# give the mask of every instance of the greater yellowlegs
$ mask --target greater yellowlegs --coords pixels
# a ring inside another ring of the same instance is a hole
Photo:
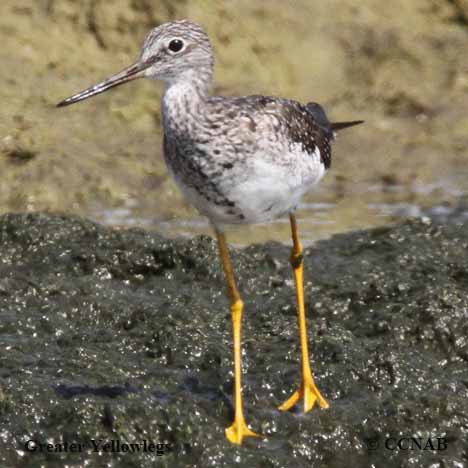
[[[241,322],[243,304],[236,285],[224,233],[226,226],[233,224],[265,222],[289,213],[293,246],[290,261],[293,269],[297,296],[299,333],[301,349],[301,382],[293,395],[280,406],[280,410],[288,410],[301,400],[305,413],[317,403],[324,409],[328,404],[315,385],[309,363],[303,290],[303,259],[294,212],[303,195],[323,177],[331,162],[330,144],[337,130],[358,124],[363,121],[330,123],[320,105],[313,103],[303,105],[295,101],[258,95],[234,98],[209,95],[212,82],[214,57],[209,38],[201,27],[187,20],[164,23],[151,31],[146,38],[139,59],[132,65],[98,84],[60,102],[59,107],[69,105],[96,95],[116,86],[141,77],[162,80],[165,84],[162,105],[164,136],[164,154],[168,169],[188,201],[210,220],[216,234],[230,301],[233,330],[235,383],[234,397],[235,407],[234,422],[225,430],[228,440],[239,445],[245,436],[257,436],[246,425],[243,413],[241,390]]]

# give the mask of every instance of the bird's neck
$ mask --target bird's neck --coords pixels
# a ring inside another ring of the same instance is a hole
[[[195,73],[187,73],[183,76],[166,84],[165,90],[162,99],[162,110],[165,128],[172,128],[176,126],[183,132],[184,121],[188,123],[191,119],[196,119],[203,114],[203,107],[208,97],[212,79],[210,73],[203,74],[199,72]]]

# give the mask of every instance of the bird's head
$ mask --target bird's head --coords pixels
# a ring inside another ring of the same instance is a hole
[[[170,85],[181,80],[191,80],[200,76],[207,82],[211,81],[213,66],[213,52],[208,36],[200,26],[187,20],[182,20],[162,24],[150,31],[145,40],[139,58],[135,63],[116,74],[58,103],[58,107],[69,105],[83,100],[135,79],[145,77],[163,81]]]

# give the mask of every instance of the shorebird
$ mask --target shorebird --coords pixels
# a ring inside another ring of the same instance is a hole
[[[241,97],[226,97],[209,95],[213,77],[214,54],[208,36],[200,26],[185,19],[163,24],[151,30],[145,39],[138,61],[107,79],[58,103],[58,107],[66,106],[94,96],[121,84],[143,77],[163,81],[165,86],[162,102],[164,141],[164,156],[169,171],[187,200],[209,219],[216,233],[222,265],[226,280],[232,320],[234,361],[234,422],[224,431],[228,440],[236,444],[241,444],[245,436],[259,436],[248,428],[244,418],[241,390],[241,323],[243,303],[236,285],[225,236],[225,227],[235,224],[266,222],[284,215],[289,215],[293,246],[290,258],[295,282],[301,355],[301,380],[296,391],[280,406],[279,410],[288,410],[300,402],[305,413],[316,404],[325,409],[329,406],[314,382],[309,360],[303,288],[303,260],[295,214],[295,210],[304,194],[317,184],[331,164],[331,144],[337,130],[363,123],[359,121],[330,123],[321,105],[315,103],[301,104],[293,100],[257,95]]]

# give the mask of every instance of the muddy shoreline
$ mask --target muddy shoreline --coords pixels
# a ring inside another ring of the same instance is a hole
[[[101,2],[66,0],[3,0],[0,18],[1,59],[5,72],[0,75],[2,111],[0,115],[0,213],[15,211],[51,211],[82,215],[104,222],[159,229],[164,224],[168,235],[208,233],[193,209],[186,203],[166,173],[161,152],[160,103],[161,85],[140,81],[76,106],[59,110],[54,107],[58,101],[134,62],[148,29],[174,18],[189,18],[203,25],[213,42],[216,58],[214,92],[227,95],[266,94],[322,103],[332,120],[364,119],[366,124],[342,134],[334,146],[332,169],[320,186],[306,198],[301,214],[304,238],[312,241],[339,232],[390,222],[384,207],[410,206],[424,210],[443,203],[456,204],[461,195],[468,193],[467,155],[468,151],[468,70],[465,58],[468,38],[465,1],[397,0],[390,2],[335,0],[326,3],[307,0],[298,0],[285,7],[284,2],[254,3],[245,0],[209,4],[204,1],[178,1],[117,0]],[[261,228],[235,233],[235,244],[289,239],[288,227],[277,223]],[[309,204],[332,205],[327,212],[306,208]]]

